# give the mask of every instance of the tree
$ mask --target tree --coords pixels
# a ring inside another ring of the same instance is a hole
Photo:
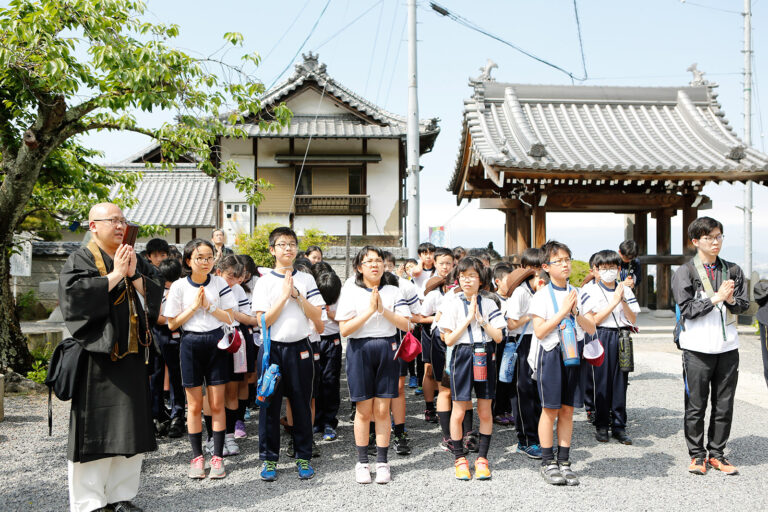
[[[251,74],[259,62],[258,54],[247,54],[235,65],[224,62],[223,51],[232,46],[243,46],[242,34],[224,33],[225,47],[205,58],[193,58],[169,44],[179,33],[179,26],[144,22],[144,3],[137,0],[14,0],[0,12],[0,224],[0,340],[0,368],[11,367],[20,372],[31,369],[31,360],[14,311],[10,290],[9,261],[15,233],[25,226],[35,226],[34,217],[52,217],[63,222],[85,219],[91,204],[110,199],[124,206],[133,203],[131,195],[139,177],[134,173],[114,173],[92,162],[99,153],[82,145],[82,135],[97,130],[130,131],[148,135],[162,146],[163,168],[171,169],[177,160],[193,154],[201,170],[220,180],[233,183],[255,207],[270,184],[242,176],[233,161],[219,162],[217,147],[223,137],[246,137],[242,122],[258,123],[262,129],[276,130],[289,123],[291,113],[284,104],[262,113],[259,100],[265,86]],[[138,109],[145,111],[165,110],[175,114],[175,121],[154,129],[139,125],[132,114]],[[120,189],[117,198],[109,196],[114,187]]]

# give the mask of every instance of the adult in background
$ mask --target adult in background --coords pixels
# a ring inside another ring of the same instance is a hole
[[[764,368],[764,377],[768,386],[768,280],[762,279],[754,285],[754,296],[755,300],[758,304],[759,308],[756,315],[760,334],[761,346]]]
[[[91,208],[89,215],[90,243],[70,255],[61,272],[59,287],[60,306],[67,328],[82,347],[84,361],[78,375],[78,385],[72,400],[67,454],[70,507],[71,511],[113,510],[117,512],[133,512],[142,510],[130,502],[138,492],[143,454],[156,449],[151,411],[146,360],[151,341],[146,334],[148,329],[146,318],[157,318],[163,288],[148,276],[153,275],[149,264],[135,253],[132,247],[122,244],[127,222],[120,208],[112,203],[100,203]],[[143,295],[148,308],[146,315],[138,296]]]
[[[214,263],[218,263],[222,258],[228,255],[233,255],[234,251],[230,249],[225,246],[226,242],[227,242],[226,235],[222,229],[215,229],[212,234],[212,242],[214,245]]]

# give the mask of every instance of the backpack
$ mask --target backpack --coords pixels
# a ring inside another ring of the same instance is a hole
[[[49,437],[52,432],[52,394],[62,401],[68,401],[73,398],[78,384],[78,378],[82,371],[83,364],[86,360],[82,346],[73,338],[69,337],[57,345],[51,357],[45,382],[49,389],[48,406]]]

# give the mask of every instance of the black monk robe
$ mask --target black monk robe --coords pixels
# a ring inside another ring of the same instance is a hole
[[[135,310],[139,317],[139,337],[138,353],[128,354],[114,361],[111,356],[117,341],[119,354],[123,355],[129,348],[129,305],[125,279],[108,292],[108,279],[100,275],[91,252],[87,247],[81,247],[69,257],[61,272],[59,286],[59,301],[64,320],[71,334],[82,346],[87,359],[71,404],[69,439],[67,457],[74,462],[87,462],[113,456],[129,456],[156,450],[148,380],[148,368],[145,364],[146,322],[138,292],[134,292]],[[137,271],[144,276],[145,302],[150,323],[158,317],[163,287],[149,277],[154,275],[146,261],[137,255]],[[101,251],[107,274],[114,269],[113,258]]]

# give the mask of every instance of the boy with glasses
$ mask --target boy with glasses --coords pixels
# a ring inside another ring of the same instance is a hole
[[[723,455],[730,433],[739,362],[736,316],[746,310],[749,304],[742,270],[735,264],[718,257],[723,241],[723,226],[718,220],[702,216],[688,225],[688,235],[698,252],[693,259],[678,268],[672,279],[672,290],[683,324],[679,337],[679,346],[683,351],[683,375],[685,383],[685,402],[684,431],[691,461],[688,472],[700,475],[705,474],[708,466],[733,476],[739,472]],[[711,388],[712,404],[707,446],[704,448],[704,421]]]

